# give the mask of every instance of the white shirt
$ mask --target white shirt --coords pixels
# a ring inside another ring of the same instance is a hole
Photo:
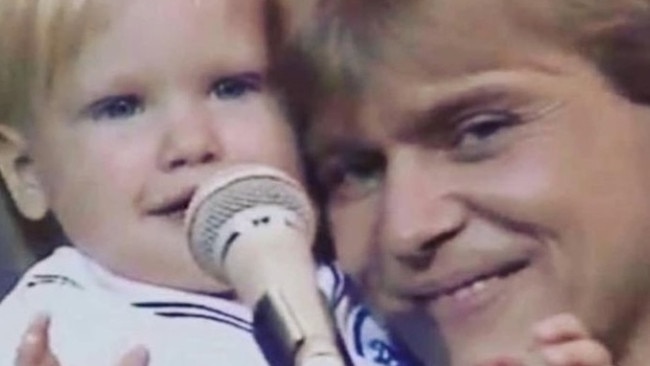
[[[63,366],[114,366],[125,352],[137,345],[143,345],[150,351],[150,366],[202,366],[222,365],[269,366],[252,335],[252,315],[248,308],[228,298],[190,293],[126,280],[108,272],[73,248],[66,247],[59,249],[51,256],[32,267],[0,305],[0,366],[14,366],[14,354],[25,331],[37,313],[46,312],[51,316],[50,339],[52,349]],[[322,266],[318,272],[319,283],[329,302],[350,357],[355,365],[407,365],[398,360],[400,354],[380,327],[374,322],[365,308],[349,294],[351,283],[335,266]]]

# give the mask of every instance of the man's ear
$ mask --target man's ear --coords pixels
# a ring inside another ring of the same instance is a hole
[[[38,178],[33,162],[27,153],[27,147],[26,142],[22,135],[14,129],[6,125],[0,123],[0,173],[15,204],[19,211],[25,218],[33,220],[39,220],[43,218],[48,211],[48,207],[45,194]]]

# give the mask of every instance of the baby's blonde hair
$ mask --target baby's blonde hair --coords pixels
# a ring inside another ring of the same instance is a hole
[[[101,29],[103,23],[96,6],[101,1],[91,0],[0,0],[0,123],[7,124],[15,128],[27,128],[26,123],[33,119],[37,107],[52,90],[56,81],[66,70],[77,56],[93,30]]]

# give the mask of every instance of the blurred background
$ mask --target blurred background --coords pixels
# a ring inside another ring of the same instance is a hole
[[[21,218],[12,203],[5,186],[0,182],[0,272],[11,272],[18,273],[24,270],[36,260],[47,255],[57,246],[66,243],[56,222],[50,216],[38,222],[30,222]]]

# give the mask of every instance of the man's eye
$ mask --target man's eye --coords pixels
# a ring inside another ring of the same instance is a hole
[[[248,94],[248,93],[257,91],[260,89],[261,79],[260,75],[256,74],[245,74],[241,75],[225,77],[218,80],[212,85],[211,92],[216,98],[225,100],[241,98]]]
[[[113,96],[102,99],[94,103],[87,109],[87,113],[93,120],[97,121],[123,119],[128,119],[142,112],[144,109],[143,103],[140,98],[134,95],[126,95],[124,96]]]
[[[363,198],[375,191],[382,184],[385,170],[385,161],[384,157],[378,154],[366,154],[359,156],[350,156],[343,158],[338,158],[328,162],[321,164],[322,168],[319,175],[320,181],[324,186],[328,193],[329,199],[335,202],[342,202],[358,200]]]
[[[499,143],[501,136],[512,127],[522,122],[519,117],[509,112],[485,112],[476,114],[464,119],[460,122],[452,142],[453,150],[458,157],[465,160],[476,160],[489,157],[497,151],[500,145]]]

